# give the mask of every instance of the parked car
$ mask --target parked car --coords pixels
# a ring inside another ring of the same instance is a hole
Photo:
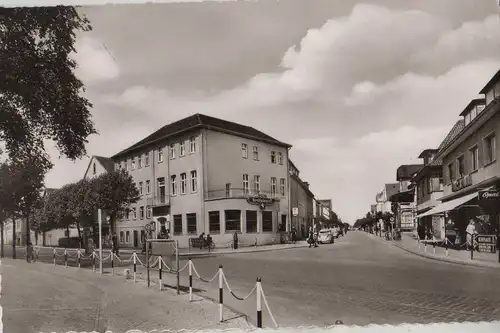
[[[321,229],[319,233],[318,243],[323,244],[329,243],[333,243],[334,241],[334,237],[332,233],[329,229]]]
[[[340,233],[338,228],[334,227],[329,229],[332,234],[332,235],[334,238],[338,238],[339,237],[339,233]]]

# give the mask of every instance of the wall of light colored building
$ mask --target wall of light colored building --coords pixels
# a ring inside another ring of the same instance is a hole
[[[485,155],[484,150],[485,145],[483,139],[491,133],[496,133],[496,155],[497,161],[500,156],[500,144],[498,137],[500,133],[500,113],[498,113],[494,116],[480,128],[462,143],[452,152],[443,158],[443,168],[444,180],[445,182],[443,195],[446,196],[453,193],[451,184],[449,180],[447,165],[452,162],[455,163],[455,180],[457,175],[456,160],[462,153],[465,153],[465,173],[471,175],[473,185],[496,176],[500,175],[500,164],[496,161],[485,166],[484,159]],[[471,173],[470,166],[471,164],[469,150],[473,145],[477,144],[479,148],[479,169],[475,172]]]
[[[89,167],[84,176],[84,178],[90,179],[96,177],[100,176],[102,174],[107,172],[107,171],[101,163],[94,157],[92,157],[90,162],[89,163]],[[96,172],[94,174],[94,164],[95,166],[95,170]]]

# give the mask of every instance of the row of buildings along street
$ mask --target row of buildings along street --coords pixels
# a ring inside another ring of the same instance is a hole
[[[234,232],[239,232],[241,244],[267,244],[280,241],[280,235],[295,228],[298,238],[306,238],[309,227],[315,224],[332,224],[341,223],[332,209],[332,199],[316,200],[308,182],[301,180],[299,168],[288,158],[291,146],[251,127],[200,114],[196,114],[167,125],[131,146],[110,157],[92,156],[83,177],[92,178],[115,169],[124,169],[132,176],[140,194],[140,200],[116,223],[116,231],[121,247],[141,248],[146,234],[145,226],[151,224],[154,231],[165,230],[184,247],[188,245],[188,239],[204,233],[212,235],[215,244],[225,244],[231,240]],[[39,237],[32,232],[31,238],[37,244],[51,246],[58,245],[61,238],[78,236],[78,231],[74,228],[68,230],[53,230],[45,233]],[[19,245],[25,245],[26,223],[17,223],[16,238]],[[8,244],[12,239],[12,223],[5,225],[4,238]],[[109,225],[104,220],[103,235],[110,235]],[[45,189],[47,193],[54,189]]]
[[[376,195],[376,203],[371,206],[370,215],[379,217],[385,214],[393,215],[394,227],[404,231],[414,231],[422,239],[438,239],[442,240],[446,237],[454,244],[461,247],[466,241],[466,230],[472,219],[477,234],[498,235],[500,221],[499,216],[500,200],[500,165],[497,160],[500,153],[496,135],[500,130],[500,71],[498,71],[479,93],[482,97],[472,99],[463,110],[457,110],[458,119],[437,147],[428,147],[419,153],[418,158],[422,160],[422,164],[400,165],[396,171],[396,182],[384,185],[383,190]],[[482,250],[495,252],[494,244]]]

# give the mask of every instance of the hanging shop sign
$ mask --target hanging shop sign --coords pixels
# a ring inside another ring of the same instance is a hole
[[[470,174],[469,174],[452,182],[452,191],[455,192],[472,185],[472,178]]]
[[[496,252],[496,236],[494,235],[477,235],[476,238],[478,244],[478,248],[479,252],[494,253]]]
[[[265,209],[265,207],[273,204],[274,202],[274,200],[262,194],[255,196],[251,196],[246,199],[249,204],[256,205],[260,207],[261,209]]]
[[[481,200],[488,200],[486,201],[499,200],[500,198],[500,191],[499,189],[496,189],[492,190],[487,190],[479,191],[478,194],[478,199]]]
[[[292,215],[294,216],[298,216],[299,211],[298,208],[299,207],[293,207],[292,210]]]

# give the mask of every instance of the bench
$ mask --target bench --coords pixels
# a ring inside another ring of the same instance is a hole
[[[198,248],[202,247],[205,243],[205,241],[204,239],[196,238],[190,238],[189,241],[190,248]]]

